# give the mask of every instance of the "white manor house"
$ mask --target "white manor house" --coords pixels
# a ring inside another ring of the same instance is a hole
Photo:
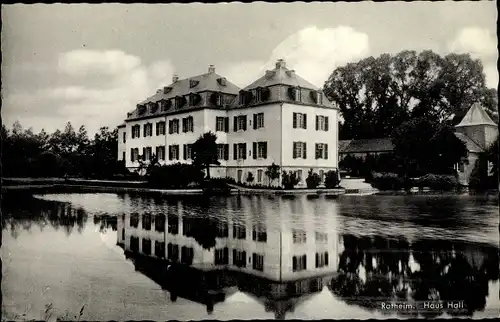
[[[250,172],[254,178],[254,183],[268,184],[268,179],[265,175],[266,168],[273,163],[280,166],[283,171],[295,171],[300,177],[299,185],[303,185],[310,169],[319,174],[322,178],[327,171],[338,168],[338,107],[328,100],[322,91],[296,74],[294,70],[288,69],[284,60],[280,59],[273,70],[266,71],[264,75],[242,90],[224,77],[216,74],[213,64],[208,69],[208,73],[184,79],[174,76],[171,84],[159,90],[152,96],[137,105],[136,109],[128,113],[124,123],[118,127],[119,136],[118,159],[123,160],[130,171],[139,167],[138,158],[144,156],[146,163],[155,153],[161,164],[192,163],[192,144],[205,132],[211,131],[217,135],[219,166],[211,166],[211,177],[231,177],[238,181],[245,181]]]

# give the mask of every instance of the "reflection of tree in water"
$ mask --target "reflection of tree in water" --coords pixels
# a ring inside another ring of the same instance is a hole
[[[109,228],[113,231],[117,231],[117,217],[113,215],[103,214],[101,215],[94,215],[93,218],[93,222],[95,225],[99,225],[99,230],[101,233],[105,233]]]
[[[55,230],[64,229],[65,233],[69,236],[73,231],[76,225],[78,233],[82,232],[88,216],[84,210],[75,208],[69,203],[42,200],[30,197],[23,200],[22,204],[9,201],[3,203],[3,214],[2,221],[3,227],[10,227],[10,231],[13,238],[17,238],[19,229],[30,231],[33,224],[37,225],[42,231],[48,225],[52,226]]]
[[[485,308],[489,280],[498,280],[498,251],[495,247],[474,245],[448,241],[420,240],[411,245],[405,238],[396,239],[357,237],[346,234],[343,238],[345,250],[340,254],[339,263],[339,276],[332,280],[330,287],[333,293],[342,298],[348,303],[362,306],[373,309],[380,306],[380,300],[418,301],[429,300],[464,300],[468,315]],[[437,316],[445,312],[452,315],[465,315],[455,310],[449,310],[445,308],[442,312],[422,313],[426,316]],[[414,271],[410,267],[410,253],[420,268]],[[360,274],[362,269],[366,274]]]
[[[195,216],[187,216],[183,218],[183,226],[187,237],[193,237],[203,248],[208,250],[215,247],[218,228],[220,223],[209,214],[211,207],[210,198],[205,196],[201,196],[195,200],[185,200],[185,205],[189,205],[194,214],[201,214],[203,217]],[[190,229],[186,229],[188,225]]]

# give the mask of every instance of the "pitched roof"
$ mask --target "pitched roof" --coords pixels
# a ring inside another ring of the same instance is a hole
[[[165,94],[163,89],[158,90],[156,93],[140,103],[141,104],[145,104],[151,102],[157,102],[162,99],[170,99],[179,96],[187,95],[191,93],[206,91],[219,91],[225,93],[237,95],[240,90],[240,88],[215,72],[210,72],[189,78],[179,80],[167,86],[171,88],[171,90]],[[225,85],[221,85],[218,79],[225,79]],[[195,86],[191,87],[192,84],[196,84]]]
[[[353,140],[339,141],[339,153],[358,153],[381,152],[387,152],[392,151],[394,147],[390,138],[382,138],[378,139],[365,139]]]
[[[255,81],[243,89],[247,90],[259,87],[265,87],[275,85],[279,85],[300,86],[300,87],[314,90],[318,90],[318,87],[315,86],[296,74],[294,70],[286,69],[286,64],[283,60],[279,60],[276,64],[276,68],[270,71],[266,71],[265,75]]]
[[[117,128],[121,128],[126,126],[126,123],[121,123],[121,124],[117,126]]]
[[[466,147],[469,152],[479,153],[484,151],[479,145],[472,140],[466,135],[462,133],[456,132],[455,131],[455,136],[465,143]]]
[[[477,125],[489,125],[498,126],[492,120],[479,103],[474,103],[466,114],[462,120],[456,127],[461,127]]]

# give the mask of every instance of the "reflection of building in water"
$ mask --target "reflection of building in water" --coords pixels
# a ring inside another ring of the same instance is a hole
[[[166,214],[135,213],[124,215],[118,222],[118,242],[125,250],[153,257],[165,258],[169,262],[176,262],[189,265],[202,272],[217,271],[224,272],[224,286],[237,285],[240,290],[262,298],[261,302],[270,310],[277,312],[284,309],[288,310],[295,306],[287,298],[298,297],[313,292],[320,291],[326,283],[325,279],[336,273],[336,237],[334,209],[336,203],[328,202],[332,209],[315,210],[315,202],[300,197],[289,200],[283,199],[276,199],[276,207],[270,208],[263,207],[262,196],[255,197],[232,198],[227,206],[208,210],[204,217],[198,217],[200,210],[181,202],[169,206]]]

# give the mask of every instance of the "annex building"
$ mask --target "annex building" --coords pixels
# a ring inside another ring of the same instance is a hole
[[[211,177],[231,177],[243,183],[251,172],[255,179],[254,183],[269,184],[265,174],[266,167],[274,163],[286,171],[296,171],[303,185],[310,168],[322,177],[325,172],[338,168],[338,108],[326,98],[322,91],[296,74],[294,70],[288,69],[284,60],[278,60],[273,70],[266,71],[264,75],[246,87],[241,89],[222,76],[217,74],[212,64],[207,73],[184,79],[174,76],[170,85],[158,90],[155,94],[138,104],[135,109],[127,114],[124,124],[118,127],[119,134],[118,159],[125,160],[128,170],[138,169],[140,156],[147,162],[154,153],[161,164],[190,163],[193,156],[192,145],[203,133],[211,131],[217,135],[219,166],[211,166]],[[275,184],[282,181],[276,179]]]

